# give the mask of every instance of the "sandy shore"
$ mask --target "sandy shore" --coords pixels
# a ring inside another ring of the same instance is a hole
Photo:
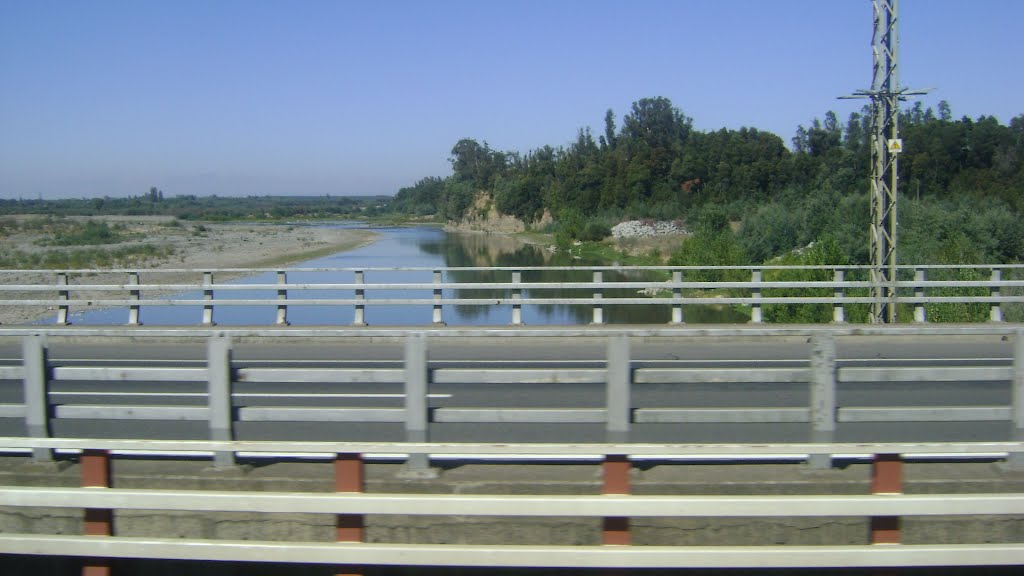
[[[178,283],[193,282],[200,278],[198,274],[163,272],[146,277],[145,270],[170,270],[179,269],[202,270],[233,268],[266,268],[283,267],[307,260],[363,246],[375,241],[376,233],[365,229],[347,229],[297,225],[237,223],[186,223],[158,217],[102,217],[106,222],[124,223],[132,239],[124,243],[104,246],[114,248],[134,243],[149,243],[168,248],[170,256],[145,259],[130,266],[118,267],[139,270],[142,283]],[[0,325],[23,324],[53,314],[53,310],[9,305],[0,307]],[[40,235],[19,232],[2,238],[3,250],[37,251],[44,249],[38,245]],[[54,275],[50,273],[28,274],[0,270],[0,285],[43,283],[54,284]],[[72,277],[72,284],[95,283],[128,283],[125,273],[99,273],[80,278]],[[2,291],[0,296],[3,300],[54,297],[50,292],[16,292]],[[240,277],[242,273],[223,273],[216,276],[218,282]],[[96,297],[100,295],[77,292],[74,297]]]

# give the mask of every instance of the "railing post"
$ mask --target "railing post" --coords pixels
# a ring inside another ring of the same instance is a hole
[[[1003,315],[1000,301],[994,300],[990,305],[990,322],[1003,322]],[[992,269],[991,274],[991,279],[993,283],[1001,282],[1002,277],[1000,269]],[[990,287],[990,294],[993,299],[998,299],[1001,295],[1000,287],[997,284]]]
[[[603,273],[600,271],[593,271],[593,282],[595,286],[593,297],[595,299],[603,299],[603,290],[601,286],[603,279]],[[593,306],[592,324],[599,325],[604,324],[603,305],[600,303],[595,303]]]
[[[342,493],[363,493],[365,485],[365,469],[362,454],[337,454],[334,463],[335,491]],[[365,542],[365,520],[363,514],[337,514],[336,519],[336,542]],[[349,565],[343,568],[336,576],[363,576],[361,567]]]
[[[900,454],[876,454],[873,461],[872,472],[872,494],[902,494],[903,470],[903,464]],[[901,539],[901,520],[899,516],[872,516],[870,520],[870,544],[899,544]]]
[[[354,315],[353,326],[366,326],[365,315],[365,304],[360,303],[365,301],[365,291],[358,287],[355,291],[355,298],[357,302],[354,308]],[[360,270],[356,270],[354,273],[354,278],[355,284],[360,285],[365,283],[364,271]]]
[[[512,296],[513,301],[520,300],[522,299],[522,290],[517,286],[522,282],[521,271],[512,271]],[[518,303],[512,303],[512,315],[511,324],[517,326],[523,324],[522,317],[522,305]]]
[[[438,270],[433,270],[433,283],[435,287],[433,291],[433,298],[434,302],[432,314],[432,323],[436,326],[444,326],[445,324],[442,314],[442,306],[441,302],[443,295],[442,289],[439,287],[442,283],[442,271]]]
[[[59,325],[66,325],[70,324],[69,313],[69,305],[63,304],[58,307],[58,312],[56,322]],[[69,285],[69,277],[67,273],[63,272],[59,272],[57,275],[57,286],[65,286],[65,287]],[[65,288],[58,290],[58,299],[62,301],[68,301],[70,298],[70,291]]]
[[[231,364],[231,340],[227,335],[219,334],[209,337],[207,344],[208,400],[210,439],[217,441],[233,441],[233,417],[231,387],[232,383]],[[214,466],[219,467],[229,467],[235,464],[234,452],[228,451],[216,451],[214,457]]]
[[[25,336],[22,342],[22,354],[24,377],[23,384],[26,430],[29,437],[44,438],[50,437],[49,418],[48,389],[47,348],[45,337],[39,334]],[[53,451],[47,448],[34,448],[32,451],[34,460],[38,462],[48,462],[53,460]]]
[[[924,301],[919,301],[915,304],[914,315],[914,321],[918,323],[927,323],[927,318],[926,307]],[[915,270],[915,282],[922,282],[926,281],[926,271],[920,267]],[[925,288],[919,285],[915,287],[915,297],[922,300],[925,296]]]
[[[812,426],[811,441],[815,443],[829,443],[833,441],[836,428],[836,344],[833,334],[819,334],[812,337],[812,352],[810,361],[812,374],[810,417]],[[809,466],[814,469],[830,469],[832,465],[832,454],[810,454],[808,461]]]
[[[751,311],[751,323],[759,324],[763,322],[762,308],[760,303],[753,303]],[[762,282],[762,272],[759,268],[752,271],[751,283],[758,284]],[[755,286],[752,290],[752,298],[759,299],[763,296],[760,287]]]
[[[603,495],[628,495],[631,491],[630,475],[631,463],[627,455],[606,455],[602,466],[603,478]],[[603,517],[602,522],[602,545],[631,545],[630,524],[628,517]]]
[[[1011,439],[1015,441],[1024,441],[1024,330],[1019,329],[1014,332],[1014,358],[1013,362]],[[1024,453],[1009,453],[1007,463],[1008,467],[1015,470],[1024,470]]]
[[[111,487],[110,462],[109,450],[83,450],[80,460],[81,485],[85,487],[102,489]],[[85,536],[113,536],[113,511],[109,509],[85,508],[84,513],[83,531]],[[108,558],[88,558],[83,561],[82,576],[108,576],[111,572],[111,564]]]
[[[833,322],[838,324],[845,323],[845,312],[842,300],[845,296],[844,288],[840,285],[837,285],[834,290],[834,297],[837,301],[833,305]],[[834,282],[840,284],[844,282],[845,278],[845,271],[838,269],[834,271]]]
[[[140,306],[136,304],[129,307],[129,317],[128,324],[132,326],[136,326],[141,324],[140,319]],[[129,285],[136,286],[140,285],[140,277],[138,272],[129,272]],[[132,301],[139,301],[141,298],[141,291],[138,289],[132,289],[129,294]]]
[[[407,442],[418,443],[426,442],[428,438],[429,409],[428,400],[428,388],[429,372],[426,336],[422,334],[412,333],[405,337],[404,361],[405,391],[405,425]],[[429,454],[409,454],[403,474],[410,477],[421,478],[433,477],[437,474],[430,468]]]
[[[682,289],[678,286],[683,280],[683,272],[680,270],[676,270],[672,272],[673,276],[672,282],[678,285],[673,287],[673,300],[681,301],[682,297]],[[671,324],[684,324],[683,305],[679,302],[678,302],[673,304],[672,311],[672,317]]]
[[[631,396],[630,392],[631,376],[630,342],[627,336],[618,335],[609,337],[607,342],[606,389],[606,422],[607,442],[612,443],[627,443],[631,425]]]
[[[208,288],[213,285],[213,272],[203,272],[203,299],[209,303],[204,305],[203,309],[202,324],[208,326],[214,326],[214,309],[212,303],[214,299],[214,292],[212,288]]]
[[[276,324],[285,326],[289,325],[287,317],[287,306],[286,302],[288,298],[288,293],[287,289],[279,289],[277,292],[277,299],[283,303],[278,304],[276,311]],[[287,285],[287,273],[284,271],[278,271],[276,275],[278,285]]]

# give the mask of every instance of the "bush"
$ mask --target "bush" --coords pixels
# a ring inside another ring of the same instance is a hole
[[[600,241],[612,234],[611,228],[606,223],[592,221],[587,223],[582,232],[581,240],[588,241]]]

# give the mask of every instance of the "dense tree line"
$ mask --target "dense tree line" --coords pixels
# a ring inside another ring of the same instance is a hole
[[[446,178],[426,178],[398,192],[391,205],[393,210],[454,220],[465,217],[481,193],[500,211],[531,223],[548,212],[560,226],[584,231],[588,220],[607,224],[627,218],[685,219],[704,241],[684,246],[676,261],[688,263],[758,263],[785,256],[816,241],[828,241],[845,263],[868,263],[870,128],[868,108],[852,113],[843,124],[833,111],[797,129],[791,148],[777,135],[751,128],[703,132],[666,98],[646,98],[634,103],[618,127],[612,110],[604,116],[604,132],[595,138],[589,129],[580,130],[574,141],[563,147],[546,146],[525,153],[498,151],[473,139],[462,139],[451,149],[452,174]],[[900,117],[904,149],[899,165],[901,188],[901,262],[955,262],[1019,261],[1024,255],[1024,114],[1013,118],[1007,127],[991,117],[953,119],[949,104],[941,102],[937,112],[917,104],[905,110]]]
[[[230,220],[268,220],[292,218],[358,218],[379,213],[389,200],[385,197],[285,196],[253,196],[242,198],[232,197],[181,195],[165,198],[163,191],[153,187],[144,195],[121,198],[92,198],[49,200],[35,199],[0,199],[0,215],[35,214],[58,216],[129,215],[154,215],[171,216],[185,220],[225,221]]]

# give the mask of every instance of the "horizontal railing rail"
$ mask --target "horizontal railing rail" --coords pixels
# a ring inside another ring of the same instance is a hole
[[[751,322],[765,322],[764,306],[828,305],[833,308],[831,322],[845,322],[848,316],[844,307],[879,303],[864,266],[748,266],[736,267],[648,266],[626,267],[599,266],[595,267],[302,268],[284,269],[133,270],[0,270],[0,306],[10,306],[54,309],[57,324],[68,324],[71,311],[111,307],[127,309],[127,324],[140,324],[142,308],[185,306],[202,308],[201,324],[214,324],[215,308],[246,306],[271,307],[276,311],[276,324],[288,324],[288,307],[300,306],[352,308],[354,325],[367,325],[366,307],[397,306],[432,307],[432,323],[443,323],[445,306],[510,306],[509,323],[523,325],[522,307],[563,305],[592,307],[591,322],[600,325],[610,320],[605,314],[607,306],[661,306],[671,310],[671,324],[684,323],[683,306],[714,304],[751,307]],[[939,304],[988,304],[988,321],[1004,321],[1003,304],[1024,304],[1024,265],[903,266],[889,284],[898,303],[913,307],[915,322],[928,322],[927,306]],[[252,284],[217,282],[215,277],[230,275],[274,274],[277,281]],[[750,279],[686,280],[689,275],[747,274]],[[330,278],[341,274],[351,281],[294,281],[295,275],[318,275]],[[97,282],[92,280],[99,273],[125,276],[125,282]],[[153,278],[175,278],[191,275],[197,280],[160,282]],[[576,275],[552,282],[550,275]],[[501,276],[477,281],[481,274]],[[394,278],[394,271],[413,277]],[[377,281],[367,282],[367,275],[377,275]],[[268,297],[252,297],[253,293],[269,293]],[[579,275],[590,276],[590,281],[580,281]],[[415,279],[430,272],[429,279]],[[657,278],[635,279],[648,274]],[[543,278],[524,279],[524,274]],[[846,275],[864,276],[854,280]]]
[[[368,452],[494,454],[529,451],[571,454],[584,447],[552,444],[312,443],[198,441],[179,442],[100,439],[46,439],[0,438],[0,447],[41,449],[62,448],[81,449],[82,488],[22,486],[0,489],[0,506],[84,509],[86,535],[0,533],[0,553],[81,557],[87,565],[106,565],[110,558],[137,558],[348,565],[346,573],[358,573],[360,565],[603,568],[838,568],[900,566],[998,566],[1024,563],[1024,545],[938,543],[901,545],[901,517],[993,516],[1012,517],[1024,514],[1024,494],[994,492],[966,494],[903,494],[902,455],[904,451],[961,450],[967,453],[1023,449],[1024,443],[950,443],[945,446],[891,443],[857,444],[847,448],[874,454],[871,494],[641,495],[631,494],[629,456],[652,451],[697,457],[713,447],[700,445],[597,445],[584,448],[602,455],[603,495],[512,494],[366,493],[362,455]],[[335,458],[336,493],[150,489],[123,489],[112,486],[110,449],[190,452],[196,450],[215,451],[325,452]],[[695,518],[763,518],[868,517],[869,527],[862,544],[719,546],[631,546],[631,518]],[[366,515],[601,518],[600,542],[579,545],[365,543]],[[337,542],[292,542],[198,538],[143,538],[115,534],[114,512],[132,510],[163,510],[196,514],[230,512],[337,515]],[[729,445],[727,449],[743,455],[817,451],[821,446],[793,444]]]
[[[375,361],[371,366],[353,359],[297,368],[284,360],[271,365],[239,361],[232,355],[236,340],[255,337],[264,342],[288,342],[289,329],[238,330],[202,329],[175,330],[55,328],[0,329],[0,337],[16,337],[21,345],[21,360],[0,365],[0,378],[20,401],[0,402],[0,418],[21,419],[29,436],[49,438],[56,423],[80,420],[119,422],[156,420],[204,423],[210,439],[233,440],[237,423],[371,423],[400,425],[407,441],[426,441],[437,427],[452,424],[505,424],[586,425],[610,439],[634,440],[637,427],[668,424],[802,424],[805,436],[827,446],[842,426],[864,423],[927,423],[1006,422],[1007,440],[1024,439],[1024,328],[1006,323],[981,327],[918,326],[854,328],[838,326],[690,330],[682,327],[654,329],[455,329],[441,328],[412,331],[369,329],[299,331],[312,340],[353,334],[364,350],[390,350],[392,359]],[[980,334],[1012,340],[1011,354],[952,365],[944,358],[922,358],[905,365],[844,362],[837,352],[838,340],[859,335],[879,335],[906,342],[927,342],[953,334]],[[655,342],[672,338],[767,338],[788,335],[808,336],[805,357],[780,366],[753,359],[729,366],[682,360],[637,360],[632,341]],[[148,356],[144,346],[132,361],[114,358],[97,364],[56,362],[50,353],[50,338],[64,343],[91,342],[103,335],[127,346],[185,335],[205,344],[205,357],[185,363]],[[918,394],[910,402],[861,404],[839,396],[840,389],[883,384],[894,390],[907,384],[944,382],[1005,385],[1005,402],[971,400],[969,392],[952,402]],[[693,385],[744,384],[753,392],[766,384],[792,384],[795,400],[757,405],[750,402],[690,405],[683,399],[638,400],[640,393],[657,386],[677,395]],[[531,385],[586,387],[591,393],[558,405],[536,404],[515,396],[496,404],[441,402],[435,393],[443,386],[476,387]],[[434,343],[450,345],[498,339],[510,334],[526,346],[513,363],[494,357],[463,366],[458,359],[440,360],[429,356]],[[328,402],[333,396],[318,387],[298,396],[292,384],[388,387],[387,403]],[[590,338],[600,357],[551,359],[542,355],[578,335]],[[830,467],[837,449],[826,449],[809,457],[813,467]],[[115,385],[114,391],[90,394],[97,389],[66,388],[77,382]],[[233,466],[234,454],[220,451],[217,465]],[[425,469],[429,461],[410,459],[409,467]],[[260,384],[259,391],[239,386]],[[1020,456],[1010,452],[1011,465]],[[180,388],[191,383],[188,395]],[[46,450],[36,457],[52,457]]]

